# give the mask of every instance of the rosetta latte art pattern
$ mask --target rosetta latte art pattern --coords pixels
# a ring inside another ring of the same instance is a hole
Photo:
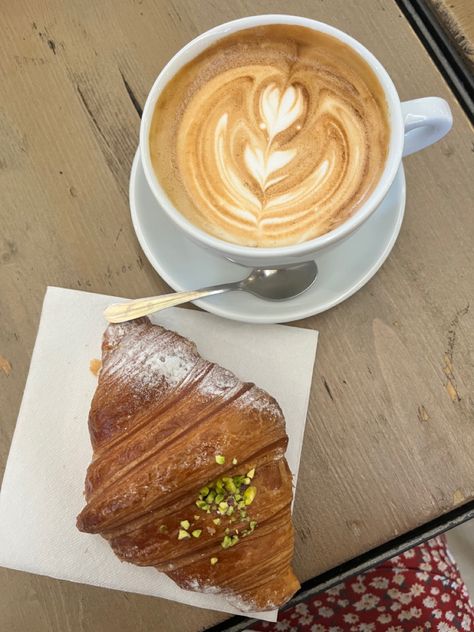
[[[346,70],[345,75],[338,72],[334,61],[300,46],[298,56],[288,54],[289,43],[276,42],[263,51],[247,40],[236,64],[236,55],[230,55],[229,67],[220,68],[194,89],[184,102],[175,126],[172,152],[175,175],[188,199],[188,205],[174,198],[175,187],[168,189],[171,199],[191,221],[212,234],[231,242],[254,246],[279,246],[302,242],[327,232],[338,225],[355,210],[371,191],[384,163],[384,149],[379,141],[382,114],[376,100],[362,80]],[[222,64],[222,57],[213,61]]]

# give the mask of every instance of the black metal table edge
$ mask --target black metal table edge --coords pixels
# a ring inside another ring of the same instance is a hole
[[[330,588],[350,577],[362,573],[407,550],[474,518],[474,501],[470,501],[433,520],[403,534],[386,543],[337,566],[303,583],[300,590],[286,605],[284,609],[293,606],[306,599]],[[247,629],[251,629],[256,620],[241,616],[235,616],[207,629],[207,632],[240,632]]]
[[[428,52],[472,124],[474,124],[474,76],[467,63],[452,43],[448,35],[425,0],[394,0]]]

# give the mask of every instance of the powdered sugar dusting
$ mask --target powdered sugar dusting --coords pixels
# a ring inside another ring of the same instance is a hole
[[[281,410],[276,400],[267,393],[258,387],[255,386],[236,401],[241,408],[250,409],[256,412],[260,415],[270,415],[276,418],[283,418]]]
[[[243,612],[249,612],[251,611],[262,610],[262,608],[258,608],[256,603],[251,600],[244,600],[241,596],[234,593],[230,593],[232,594],[225,595],[226,600],[232,605],[239,610]]]
[[[202,395],[207,396],[215,396],[217,397],[222,395],[227,391],[236,387],[242,382],[231,372],[215,364],[209,373],[199,385],[199,390]]]
[[[199,578],[194,577],[186,581],[186,583],[182,586],[187,590],[188,590],[211,594],[222,593],[221,589],[217,586],[202,582]]]
[[[111,325],[107,328],[105,336],[107,344],[113,347],[117,345],[122,337],[128,332],[132,330],[136,327],[136,323],[130,322],[120,323]]]
[[[242,596],[232,592],[225,591],[224,592],[220,586],[212,585],[195,577],[186,581],[186,583],[181,586],[187,590],[199,592],[206,594],[220,594],[233,606],[243,612],[249,612],[259,610],[255,601],[244,599]],[[273,609],[275,606],[269,603],[265,609]]]
[[[230,591],[223,591],[221,587],[211,584],[206,580],[196,577],[187,579],[181,586],[187,590],[188,590],[210,594],[220,594],[234,607],[243,612],[248,612],[262,610],[270,610],[276,608],[276,599],[274,600],[268,599],[266,605],[259,607],[256,602],[241,595]]]
[[[158,387],[165,388],[175,388],[182,382],[200,360],[194,343],[162,327],[145,322],[133,322],[111,325],[106,330],[105,345],[108,350],[105,356],[102,373],[126,381],[137,393]],[[214,363],[208,374],[197,385],[197,389],[203,397],[220,397],[243,384],[241,380],[230,371]],[[235,401],[241,409],[253,410],[260,415],[270,415],[275,418],[283,418],[278,404],[266,392],[254,386]]]
[[[223,591],[221,587],[210,584],[197,577],[192,577],[191,579],[187,580],[185,584],[181,584],[183,588],[197,592],[201,592],[207,594],[220,594],[235,608],[244,612],[250,612],[260,610],[272,610],[277,607],[270,601],[268,601],[264,608],[258,607],[255,601],[250,599],[246,599],[236,593],[232,592]]]
[[[174,355],[176,356],[165,356],[161,355],[157,357],[150,357],[144,365],[145,370],[146,369],[150,368],[152,372],[159,370],[167,381],[172,384],[175,384],[183,380],[189,371],[189,364],[186,357]]]
[[[161,386],[175,387],[181,383],[199,360],[195,347],[192,343],[178,335],[168,331],[160,327],[145,324],[126,329],[121,325],[113,325],[108,328],[106,341],[110,350],[105,357],[103,369],[104,374],[112,375],[116,378],[125,380],[137,390],[141,391],[145,389]]]

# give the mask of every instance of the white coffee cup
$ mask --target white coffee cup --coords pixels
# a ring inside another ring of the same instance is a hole
[[[446,101],[437,97],[429,97],[401,102],[393,82],[380,62],[360,43],[345,33],[324,23],[302,17],[283,15],[258,15],[235,20],[216,27],[202,34],[183,47],[167,64],[158,76],[146,100],[140,128],[140,154],[147,181],[158,202],[172,220],[188,237],[199,245],[233,261],[252,267],[282,266],[317,258],[317,254],[351,235],[378,207],[387,193],[401,164],[402,157],[420,150],[440,140],[452,127],[452,114]],[[240,30],[267,24],[285,24],[298,25],[331,35],[352,48],[371,66],[384,90],[388,107],[390,127],[391,131],[386,164],[378,183],[365,203],[341,225],[329,232],[314,239],[293,245],[273,248],[261,248],[237,245],[217,238],[205,232],[185,218],[169,199],[159,182],[152,167],[149,143],[150,126],[156,102],[164,87],[182,67],[219,39]]]

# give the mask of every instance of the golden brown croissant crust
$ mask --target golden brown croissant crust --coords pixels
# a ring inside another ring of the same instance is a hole
[[[292,477],[284,455],[288,439],[281,409],[273,398],[253,384],[240,381],[233,373],[202,358],[191,341],[146,319],[138,319],[128,323],[109,326],[104,335],[102,350],[102,367],[89,415],[89,427],[94,457],[88,468],[85,485],[86,505],[77,518],[77,526],[82,531],[100,534],[107,539],[119,559],[139,565],[157,567],[183,588],[197,591],[221,593],[234,605],[244,611],[273,609],[285,603],[300,586],[291,568],[293,552],[293,529],[291,519]]]

